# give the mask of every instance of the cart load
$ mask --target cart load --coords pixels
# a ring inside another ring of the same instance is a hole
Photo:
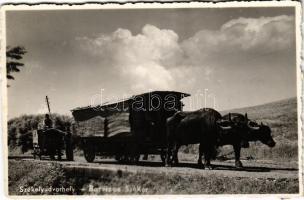
[[[122,113],[114,113],[106,118],[101,116],[96,116],[89,119],[88,120],[80,121],[76,124],[76,128],[77,134],[78,134],[82,137],[90,137],[94,136],[99,137],[104,137],[105,135],[105,131],[104,127],[106,126],[107,127],[106,131],[107,137],[119,136],[123,136],[125,132],[126,133],[130,133],[131,131],[129,121],[129,113],[125,112],[120,112]]]

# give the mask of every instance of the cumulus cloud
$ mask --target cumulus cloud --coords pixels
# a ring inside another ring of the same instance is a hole
[[[239,56],[243,54],[265,54],[277,51],[285,50],[291,47],[294,43],[294,17],[290,16],[282,15],[283,16],[254,18],[240,18],[231,20],[221,26],[220,30],[202,30],[198,32],[192,37],[182,42],[181,45],[187,55],[193,63],[201,62],[208,59],[221,58],[228,56],[235,55]]]
[[[241,18],[234,20],[232,20],[222,26],[221,31],[222,32],[227,35],[226,39],[233,45],[240,46],[242,50],[248,50],[263,46],[263,50],[264,49],[268,51],[279,50],[284,49],[292,44],[293,37],[294,31],[293,17],[284,15],[283,16],[271,17],[262,17],[257,19],[247,18]]]
[[[103,61],[107,60],[108,64],[111,64],[120,76],[122,78],[127,82],[131,82],[131,89],[138,91],[143,91],[148,88],[155,89],[169,89],[173,87],[175,83],[175,80],[167,67],[178,60],[178,54],[182,54],[182,51],[178,42],[178,36],[173,30],[163,30],[151,25],[145,25],[142,29],[142,33],[134,36],[129,30],[123,29],[119,29],[109,35],[101,35],[98,37],[93,39],[87,38],[79,38],[78,40],[82,41],[83,47],[91,52],[95,55],[100,56]]]
[[[216,70],[209,60],[235,56],[236,58],[242,54],[252,55],[261,54],[277,51],[283,51],[291,47],[294,42],[294,17],[283,15],[275,17],[245,18],[233,19],[222,25],[220,29],[216,30],[210,30],[202,29],[189,38],[179,42],[178,34],[172,30],[160,29],[155,26],[147,24],[142,29],[141,34],[133,35],[130,30],[120,28],[108,35],[101,35],[95,38],[78,38],[79,42],[86,51],[99,58],[100,64],[110,68],[116,71],[118,76],[124,84],[128,84],[134,92],[141,92],[150,89],[166,89],[183,88],[182,85],[193,85],[198,83],[203,80],[208,81]]]

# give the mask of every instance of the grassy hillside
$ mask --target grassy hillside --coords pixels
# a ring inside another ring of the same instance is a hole
[[[224,115],[230,112],[233,113],[240,113],[244,114],[247,113],[249,118],[258,122],[262,122],[267,124],[271,128],[273,137],[277,144],[274,148],[269,148],[259,142],[251,142],[250,148],[246,149],[242,149],[242,158],[252,157],[255,159],[265,160],[290,161],[298,161],[298,142],[297,119],[297,99],[295,98],[288,99],[274,102],[256,106],[242,108],[225,111],[222,111],[221,114]],[[190,145],[187,147],[182,147],[181,150],[183,153],[187,153],[198,154],[198,145]],[[225,146],[220,149],[220,155],[224,155],[233,151],[232,146]],[[228,158],[233,158],[234,154],[229,154]]]
[[[281,140],[297,141],[298,136],[297,133],[297,102],[296,98],[287,99],[262,105],[251,107],[236,109],[222,112],[222,114],[227,114],[228,112],[247,113],[249,118],[255,120],[259,122],[267,123],[271,128],[274,137]]]
[[[222,114],[227,114],[228,112],[247,113],[249,118],[258,122],[262,122],[267,124],[271,128],[273,137],[277,144],[274,148],[270,148],[260,143],[252,143],[250,149],[243,149],[243,157],[252,156],[257,159],[284,160],[297,161],[298,157],[298,138],[297,115],[297,98],[292,98],[288,99],[251,107],[243,108],[222,112]]]

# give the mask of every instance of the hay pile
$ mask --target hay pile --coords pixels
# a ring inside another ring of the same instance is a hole
[[[100,116],[96,116],[88,120],[80,122],[77,123],[77,132],[80,136],[84,137],[95,136],[104,136],[104,126],[105,118],[104,118]],[[116,113],[108,117],[108,137],[111,137],[119,134],[131,132],[130,128],[129,119],[129,113],[125,112],[121,112],[123,113]]]

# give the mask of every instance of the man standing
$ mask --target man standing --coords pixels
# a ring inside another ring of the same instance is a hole
[[[49,145],[45,143],[49,142],[48,141],[46,137],[47,137],[46,135],[46,131],[52,128],[53,124],[52,120],[50,118],[49,114],[45,114],[45,118],[44,120],[42,133],[40,137],[41,137],[41,147],[40,147],[43,152],[44,152],[46,147],[47,149]]]

